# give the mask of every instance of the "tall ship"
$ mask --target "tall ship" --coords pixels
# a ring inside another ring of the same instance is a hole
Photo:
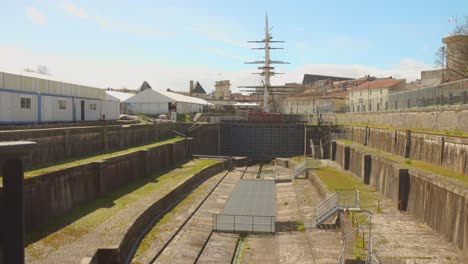
[[[264,113],[278,113],[280,109],[279,97],[293,92],[294,88],[282,85],[271,85],[271,77],[282,73],[275,72],[275,68],[271,65],[280,64],[289,64],[289,62],[279,61],[271,59],[270,51],[284,49],[280,47],[271,47],[270,44],[275,43],[283,43],[286,41],[277,40],[273,40],[273,36],[271,35],[268,20],[268,16],[266,13],[265,20],[265,34],[263,40],[258,40],[248,41],[248,43],[255,43],[264,44],[260,47],[251,48],[254,50],[264,50],[264,60],[248,62],[244,62],[247,64],[257,64],[262,65],[257,68],[260,72],[252,73],[262,76],[262,82],[260,85],[248,86],[240,86],[242,92],[249,92],[263,97],[262,108]]]

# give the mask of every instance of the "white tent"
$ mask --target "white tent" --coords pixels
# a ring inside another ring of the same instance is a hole
[[[151,89],[147,89],[140,92],[134,96],[124,101],[128,110],[133,114],[164,114],[168,113],[171,106],[175,106],[176,110],[178,114],[186,114],[200,112],[206,107],[212,106],[212,104],[205,100],[198,98],[183,95],[171,92]]]

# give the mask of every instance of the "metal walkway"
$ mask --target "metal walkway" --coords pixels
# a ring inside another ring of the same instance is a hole
[[[296,178],[303,173],[309,170],[314,169],[318,169],[319,167],[319,159],[307,158],[305,159],[296,165],[293,171],[293,178]]]
[[[213,231],[236,232],[264,232],[275,233],[276,199],[276,186],[274,180],[241,180],[237,185],[226,203],[222,213],[213,215]]]
[[[359,194],[359,190],[355,189],[339,189],[334,192],[330,194],[320,201],[314,206],[314,220],[315,226],[321,225],[328,219],[332,216],[339,212],[342,212],[346,209],[350,211],[361,211],[360,206]]]

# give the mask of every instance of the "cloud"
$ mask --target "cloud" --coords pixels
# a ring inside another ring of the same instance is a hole
[[[326,41],[327,42],[329,47],[333,47],[334,50],[338,50],[353,51],[353,52],[360,51],[364,51],[370,48],[371,44],[367,39],[363,38],[359,38],[342,35],[338,35],[331,38]]]
[[[212,23],[197,23],[192,26],[192,32],[210,39],[228,44],[234,46],[244,48],[249,48],[253,47],[245,41],[238,41],[244,38],[237,38],[232,37],[233,32],[229,29],[221,28],[217,26]]]
[[[227,50],[218,48],[210,47],[205,48],[203,47],[204,48],[199,48],[199,50],[204,51],[220,56],[232,59],[238,61],[244,62],[248,60],[247,58],[226,52],[226,51]]]
[[[72,3],[68,2],[61,4],[61,8],[71,15],[80,18],[87,18],[87,15],[84,9],[77,6]]]
[[[165,65],[156,63],[112,63],[105,59],[64,56],[58,54],[32,50],[13,45],[0,44],[0,70],[18,72],[27,67],[34,67],[38,65],[45,65],[50,68],[54,75],[53,77],[64,81],[104,88],[110,87],[117,88],[126,87],[130,89],[137,89],[145,79],[155,88],[164,89],[168,88],[181,91],[188,91],[189,80],[198,80],[208,92],[214,90],[214,81],[225,80],[231,80],[231,88],[234,92],[239,91],[238,86],[243,85],[257,85],[261,83],[261,76],[250,74],[255,71],[255,67],[235,70],[227,70],[220,67],[211,67],[200,65],[189,66],[179,65]],[[410,58],[406,58],[386,69],[360,64],[308,64],[299,66],[289,71],[284,75],[279,75],[272,78],[272,84],[283,84],[287,82],[301,82],[305,73],[350,77],[361,77],[367,74],[382,77],[392,76],[396,78],[405,78],[409,81],[420,78],[420,71],[433,68],[431,66]]]
[[[33,7],[30,7],[26,9],[26,14],[31,21],[36,24],[42,25],[46,25],[48,21],[47,16],[38,9]]]
[[[386,77],[391,76],[395,78],[404,78],[408,81],[412,81],[420,78],[420,71],[425,70],[429,70],[433,68],[432,66],[416,60],[408,58],[404,58],[398,63],[388,68],[380,68],[372,66],[359,64],[308,64],[300,66],[289,72],[286,77],[286,82],[302,80],[304,74],[308,73],[311,74],[318,74],[336,76],[357,78],[366,75],[370,75],[378,77]]]
[[[93,15],[88,12],[83,8],[69,2],[65,2],[60,6],[66,13],[74,17],[93,22],[104,28],[108,29],[121,31],[133,34],[151,37],[173,36],[176,33],[169,32],[165,32],[161,31],[149,26],[141,24],[136,24],[128,21],[124,21],[110,20],[106,18],[99,15]]]

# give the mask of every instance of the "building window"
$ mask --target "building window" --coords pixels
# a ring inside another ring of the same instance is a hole
[[[360,96],[362,96],[362,89],[360,92]]]
[[[92,103],[94,104],[89,104],[89,109],[92,110],[96,110],[96,103]]]
[[[59,105],[59,110],[66,110],[67,101],[65,100],[60,100],[58,101]]]
[[[20,105],[21,109],[31,109],[31,98],[24,98],[22,97],[20,98],[21,102],[20,100]]]
[[[382,89],[380,89],[380,93],[382,96]]]

